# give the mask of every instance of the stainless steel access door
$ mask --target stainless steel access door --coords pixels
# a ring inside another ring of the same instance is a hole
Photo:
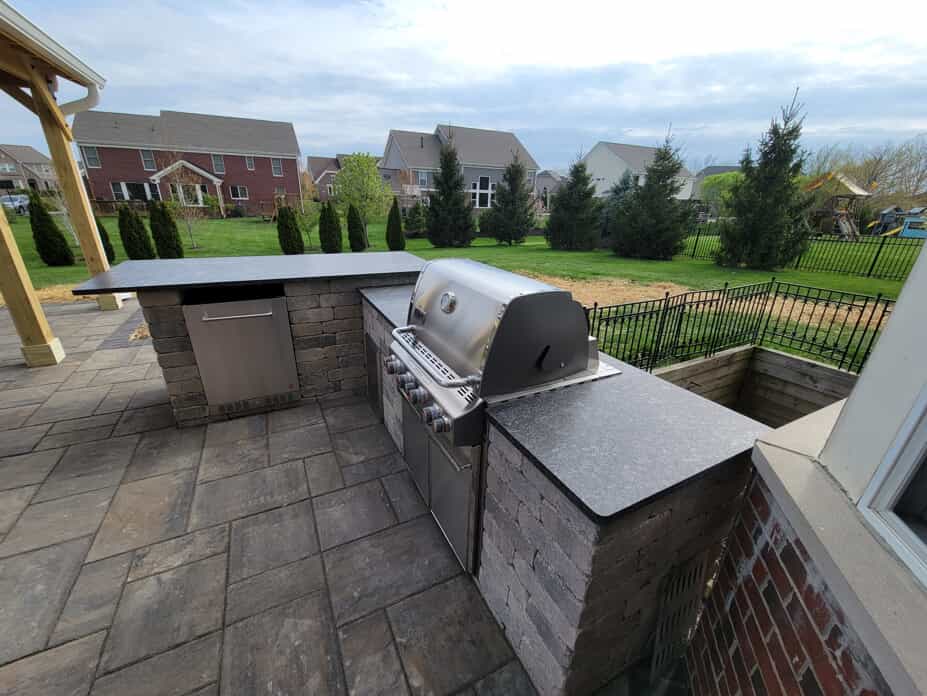
[[[299,391],[299,385],[294,351],[285,297],[183,306],[183,311],[208,403],[212,406]]]

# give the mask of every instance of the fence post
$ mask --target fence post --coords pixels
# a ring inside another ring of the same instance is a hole
[[[880,243],[874,257],[869,268],[867,272],[866,277],[871,277],[873,271],[876,265],[877,261],[886,242],[887,237],[880,237]]]
[[[697,252],[698,242],[699,242],[701,227],[696,223],[696,230],[695,241],[692,249],[691,258],[696,258]]]
[[[655,338],[647,371],[652,372],[657,362],[659,353],[662,348],[662,341],[668,309],[670,295],[669,291],[665,291],[663,306],[661,310],[660,318]]]
[[[769,315],[771,315],[774,304],[769,307],[769,314],[767,314],[767,307],[771,296],[775,297],[774,289],[776,286],[776,278],[772,277],[767,287],[766,295],[763,301],[762,307],[757,317],[753,340],[753,345],[758,346],[761,342],[768,324]],[[761,332],[761,326],[763,327]]]

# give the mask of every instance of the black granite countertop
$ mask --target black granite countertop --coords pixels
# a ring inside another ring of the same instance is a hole
[[[622,371],[620,375],[489,406],[489,418],[526,455],[593,518],[602,522],[698,475],[724,461],[750,450],[759,435],[768,430],[766,426],[648,373],[599,354]]]
[[[370,252],[364,253],[319,254],[144,260],[126,261],[76,287],[72,293],[81,295],[153,289],[253,284],[311,279],[386,275],[419,272],[425,262],[418,257],[406,252]]]
[[[415,285],[408,285],[362,288],[359,291],[366,300],[395,327],[406,325],[410,301]]]

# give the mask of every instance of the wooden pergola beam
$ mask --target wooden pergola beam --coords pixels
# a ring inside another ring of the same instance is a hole
[[[0,206],[0,290],[10,310],[11,316],[22,343],[21,350],[27,365],[31,367],[49,366],[60,363],[66,357],[60,341],[52,332],[39,302],[2,206]]]
[[[35,114],[37,114],[36,108],[33,100],[31,96],[23,91],[19,86],[3,80],[0,80],[0,88],[15,100]]]

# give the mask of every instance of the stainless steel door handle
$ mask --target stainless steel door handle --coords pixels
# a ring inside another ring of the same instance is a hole
[[[205,322],[232,320],[254,318],[261,318],[273,316],[273,311],[267,311],[269,312],[249,314],[234,315],[211,317],[204,313],[201,320]]]

